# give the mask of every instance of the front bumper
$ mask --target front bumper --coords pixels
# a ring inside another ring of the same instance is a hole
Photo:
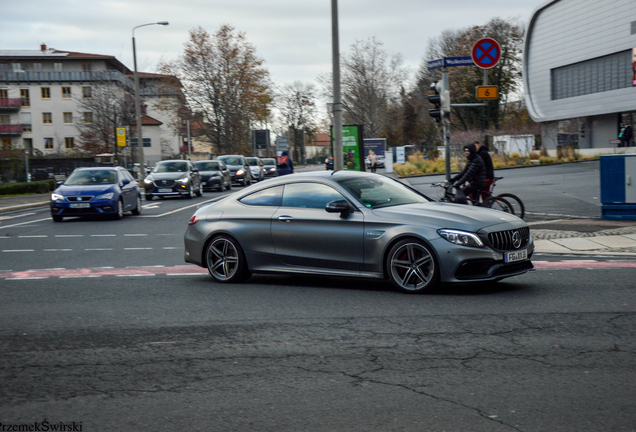
[[[223,186],[223,182],[221,177],[211,177],[206,179],[202,178],[202,188],[205,190],[222,188]]]
[[[145,184],[145,195],[148,196],[150,195],[155,196],[178,196],[189,195],[190,191],[190,183],[176,183],[171,186],[163,186],[159,187],[153,184]]]
[[[50,206],[51,214],[57,216],[79,216],[102,215],[108,215],[117,213],[117,199],[113,199],[109,200],[101,200],[85,202],[73,203],[65,201],[51,201]]]

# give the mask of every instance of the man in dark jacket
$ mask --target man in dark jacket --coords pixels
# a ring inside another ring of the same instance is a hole
[[[477,151],[477,155],[481,157],[485,165],[486,171],[486,179],[485,181],[486,185],[481,195],[483,202],[490,196],[490,192],[491,186],[494,181],[494,170],[493,163],[487,148],[485,145],[481,145],[479,141],[474,141]]]
[[[485,188],[486,184],[486,167],[481,157],[477,154],[477,150],[475,144],[469,144],[464,147],[464,152],[467,158],[467,163],[462,172],[450,179],[454,184],[454,186],[459,188],[467,182],[470,184],[463,188],[465,195],[478,197],[477,192]]]
[[[281,155],[277,159],[277,170],[279,176],[290,174],[294,172],[293,167],[293,163],[287,151],[283,151]]]

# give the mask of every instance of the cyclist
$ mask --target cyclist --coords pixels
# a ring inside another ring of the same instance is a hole
[[[485,188],[486,184],[486,167],[482,158],[477,154],[477,150],[475,144],[468,144],[464,146],[464,152],[467,158],[467,163],[462,172],[450,179],[456,188],[460,188],[467,182],[469,183],[463,189],[466,196],[470,197],[475,196],[479,199],[477,192]]]
[[[481,157],[485,165],[486,171],[486,179],[485,181],[486,187],[482,190],[481,197],[484,202],[491,194],[490,191],[492,185],[494,181],[494,169],[492,161],[486,145],[482,145],[478,140],[474,142],[477,150],[477,154]]]

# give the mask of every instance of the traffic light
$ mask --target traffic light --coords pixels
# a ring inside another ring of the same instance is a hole
[[[429,109],[429,115],[435,119],[437,123],[444,118],[449,118],[450,114],[450,95],[449,91],[443,89],[443,84],[440,80],[435,82],[431,83],[430,88],[436,93],[428,96],[428,100],[435,106],[435,109]]]

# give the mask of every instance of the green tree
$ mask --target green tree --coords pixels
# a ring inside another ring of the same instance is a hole
[[[180,81],[187,103],[194,114],[201,117],[203,122],[210,127],[204,129],[205,138],[210,142],[212,151],[215,147],[217,153],[251,153],[251,125],[256,122],[263,122],[269,117],[272,100],[269,72],[264,66],[264,60],[257,55],[255,47],[248,42],[244,33],[238,32],[230,25],[222,25],[216,33],[211,35],[201,27],[191,30],[182,55],[175,62],[164,64],[161,68],[163,72],[177,77]]]

